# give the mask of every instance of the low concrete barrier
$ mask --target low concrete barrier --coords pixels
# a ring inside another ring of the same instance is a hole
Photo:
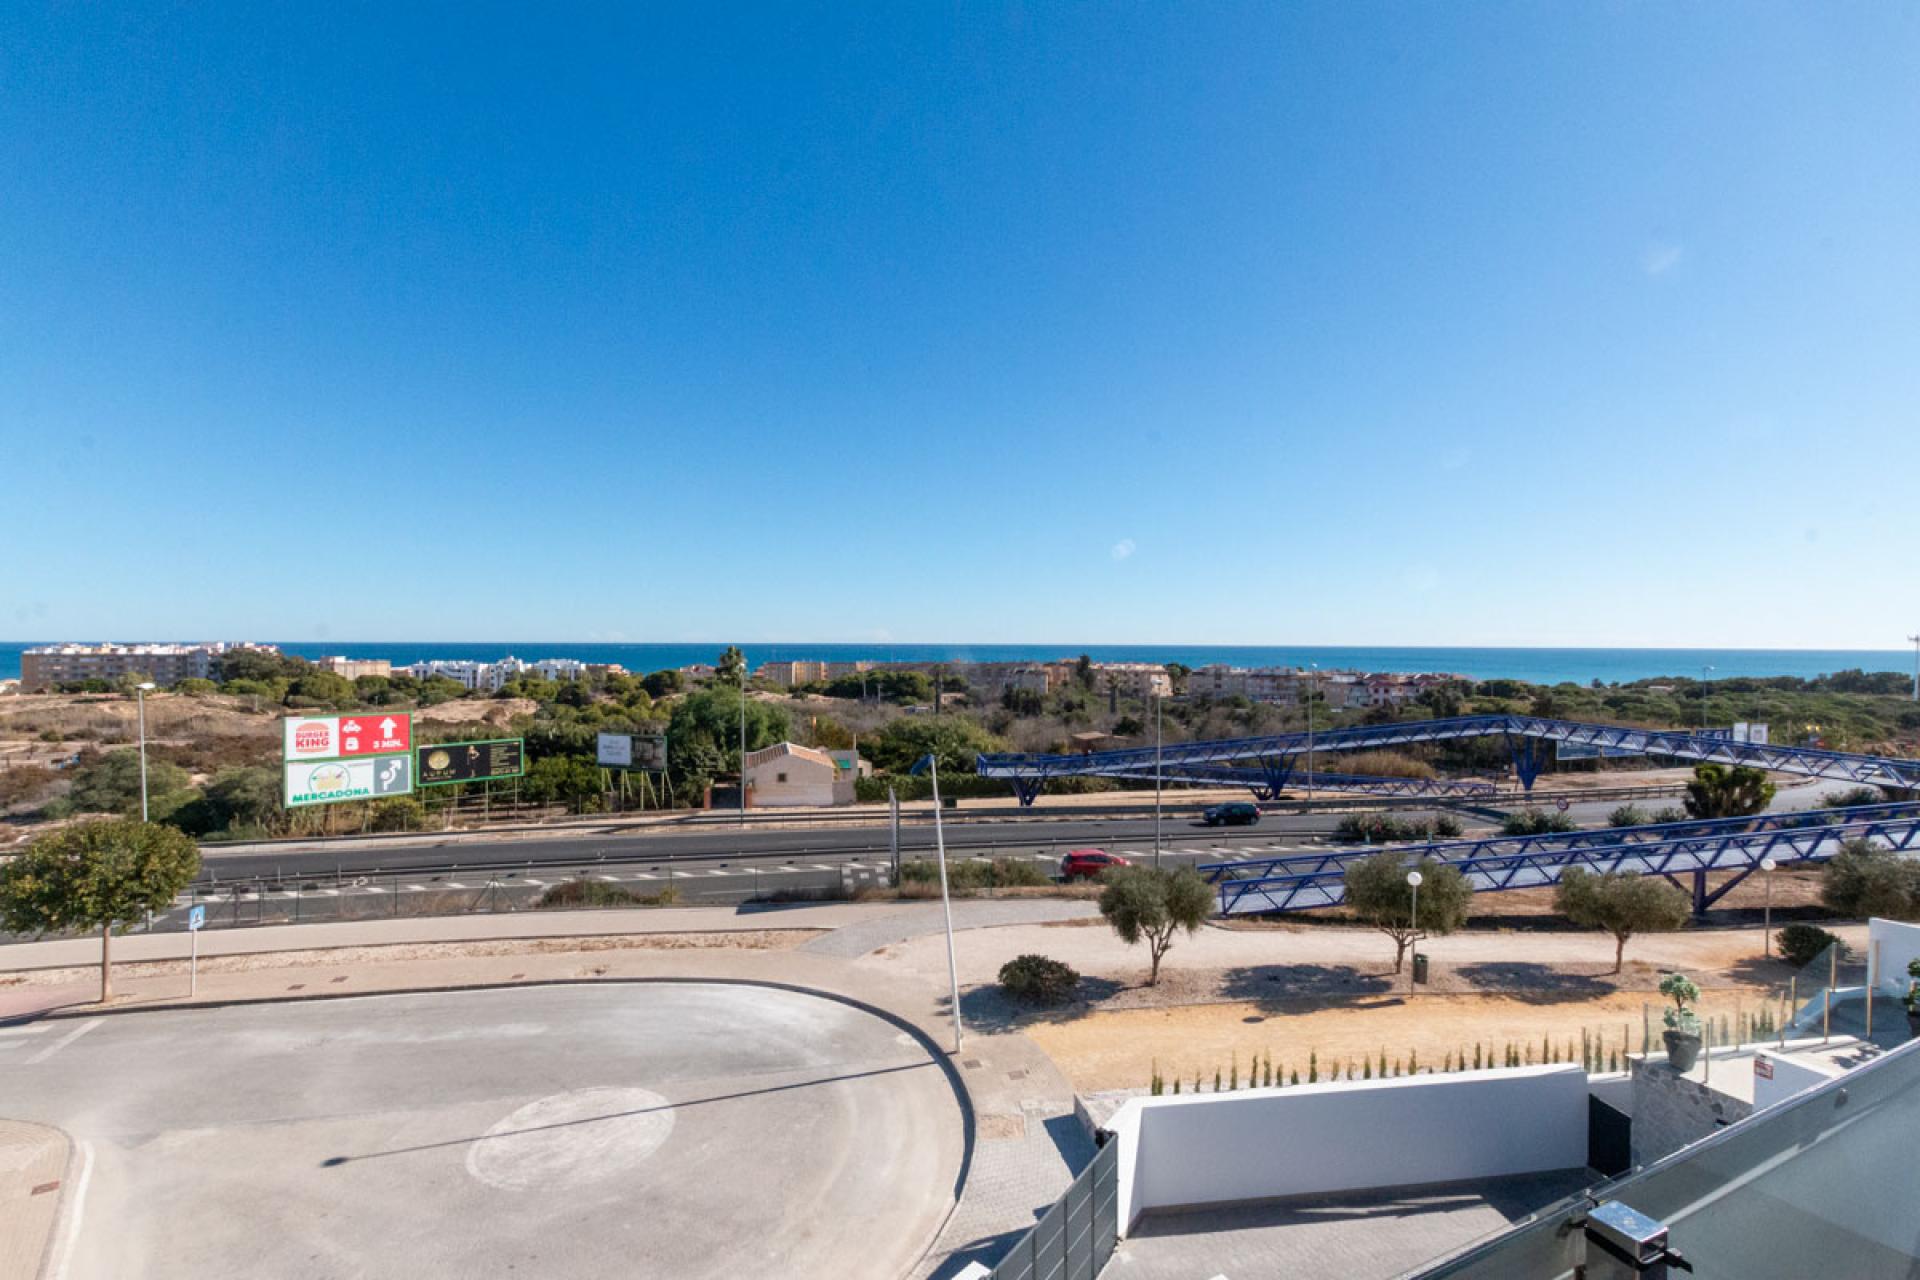
[[[1124,1104],[1106,1126],[1120,1145],[1118,1220],[1126,1229],[1147,1210],[1493,1177],[1583,1167],[1587,1161],[1588,1079],[1577,1063],[1172,1097],[1142,1097]]]

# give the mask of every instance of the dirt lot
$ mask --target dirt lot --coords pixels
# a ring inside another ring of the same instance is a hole
[[[1633,939],[1622,974],[1612,974],[1612,939],[1592,932],[1560,932],[1541,927],[1468,931],[1422,944],[1433,960],[1432,983],[1410,996],[1408,975],[1392,973],[1392,946],[1381,934],[1360,927],[1290,923],[1262,928],[1210,927],[1175,942],[1157,986],[1147,987],[1144,952],[1120,943],[1101,920],[972,930],[959,941],[963,1013],[982,1029],[1017,1027],[1034,1037],[1080,1090],[1142,1087],[1155,1067],[1187,1079],[1261,1052],[1303,1067],[1310,1050],[1323,1064],[1379,1052],[1435,1063],[1478,1042],[1495,1054],[1549,1037],[1562,1049],[1585,1031],[1607,1049],[1640,1048],[1643,1005],[1658,1037],[1661,974],[1685,970],[1704,988],[1703,1013],[1731,1020],[1768,1005],[1776,1016],[1790,970],[1777,960],[1762,960],[1759,929],[1710,927]],[[1001,963],[1027,951],[1062,959],[1083,974],[1080,1000],[1058,1009],[1036,1011],[1007,1001],[994,981]],[[903,967],[929,980],[944,977],[944,941],[934,936],[883,948],[860,963]],[[1863,926],[1836,929],[1856,945],[1864,942]]]

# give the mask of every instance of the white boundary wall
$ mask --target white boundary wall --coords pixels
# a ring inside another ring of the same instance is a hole
[[[1920,957],[1920,926],[1872,917],[1869,921],[1869,984],[1884,993],[1899,996],[1905,993],[1909,980],[1907,969],[1909,962]]]
[[[1577,1063],[1172,1097],[1139,1097],[1123,1105],[1107,1126],[1120,1144],[1118,1220],[1124,1231],[1146,1210],[1471,1179],[1584,1167],[1587,1160],[1588,1077]]]

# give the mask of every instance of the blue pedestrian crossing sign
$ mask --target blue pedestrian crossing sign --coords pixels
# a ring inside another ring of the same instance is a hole
[[[198,931],[204,927],[206,914],[206,909],[204,905],[196,905],[190,909],[187,919],[187,928],[191,931]]]

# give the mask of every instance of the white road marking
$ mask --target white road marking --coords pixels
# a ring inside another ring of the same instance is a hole
[[[653,880],[661,878],[653,873],[637,873],[633,878],[637,880]]]
[[[461,882],[446,882],[444,888],[450,889],[463,890],[469,887]],[[610,877],[600,877],[603,879],[610,879]]]
[[[26,1035],[43,1033],[51,1029],[50,1024],[35,1024],[26,1026],[7,1028],[0,1028],[0,1037]]]
[[[525,885],[537,887],[543,886],[545,882],[539,879],[527,877],[522,880]]]
[[[79,1144],[81,1155],[81,1169],[65,1208],[65,1227],[61,1237],[58,1255],[48,1272],[49,1280],[64,1280],[77,1242],[93,1163],[93,1150],[91,1144],[83,1140]]]
[[[837,869],[833,864],[812,864],[806,869],[816,871],[832,871]]]
[[[708,874],[712,876],[718,876],[725,877],[743,873],[735,872],[723,869],[709,869]]]
[[[419,884],[409,884],[405,887],[412,892],[426,892],[426,886]]]
[[[102,1019],[94,1019],[80,1025],[63,1037],[26,1060],[27,1065],[33,1065],[46,1061],[77,1039],[101,1024]]]

